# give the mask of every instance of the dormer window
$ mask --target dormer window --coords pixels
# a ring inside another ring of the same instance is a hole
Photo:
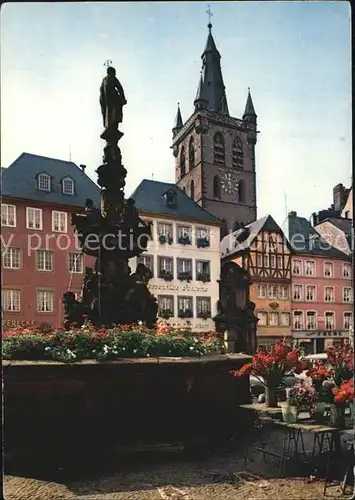
[[[62,180],[62,190],[63,194],[68,195],[74,195],[74,182],[71,178],[67,177]]]
[[[172,190],[168,190],[165,194],[166,206],[170,208],[176,208],[177,203],[176,196],[177,196],[176,191]]]
[[[38,184],[38,190],[50,192],[48,191],[51,191],[51,178],[48,174],[44,173],[42,173],[38,175],[38,180],[37,178]]]

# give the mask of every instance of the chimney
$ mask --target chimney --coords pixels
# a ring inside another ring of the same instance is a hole
[[[319,218],[317,214],[318,213],[313,212],[315,213],[312,213],[312,216],[313,226],[316,226],[318,224],[318,220]]]
[[[297,216],[297,212],[295,211],[290,211],[289,213],[289,217],[292,218],[296,218]]]
[[[333,189],[333,196],[334,210],[337,211],[341,211],[341,210],[345,203],[346,194],[346,190],[343,184],[337,184]]]
[[[80,164],[81,171],[82,170],[85,174],[86,165]]]

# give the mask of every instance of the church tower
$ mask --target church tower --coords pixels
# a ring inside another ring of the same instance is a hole
[[[257,140],[257,118],[249,89],[244,113],[242,119],[230,117],[220,61],[221,57],[212,35],[212,26],[209,22],[207,41],[202,57],[202,69],[194,105],[194,112],[184,124],[179,105],[173,130],[173,152],[175,159],[175,172],[176,184],[204,208],[224,221],[223,233],[237,229],[241,224],[247,224],[257,219],[256,196],[255,148]]]

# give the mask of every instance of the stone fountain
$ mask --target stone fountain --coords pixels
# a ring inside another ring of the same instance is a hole
[[[64,325],[67,330],[75,322],[79,327],[89,320],[93,325],[109,327],[116,324],[133,324],[141,321],[149,327],[153,326],[157,319],[157,302],[146,287],[151,273],[143,264],[138,264],[136,272],[132,274],[128,264],[128,259],[139,255],[146,250],[148,241],[151,237],[151,226],[140,219],[132,199],[125,199],[124,189],[127,172],[122,163],[122,157],[118,142],[124,134],[118,129],[123,117],[123,106],[127,104],[123,88],[117,78],[115,69],[109,66],[100,88],[100,104],[103,118],[104,130],[100,136],[105,142],[103,163],[96,171],[98,175],[97,182],[101,189],[101,204],[100,209],[94,207],[93,201],[88,199],[82,213],[73,213],[72,219],[83,253],[97,258],[93,268],[86,267],[83,282],[81,301],[77,300],[72,292],[66,292],[63,296],[65,315]]]

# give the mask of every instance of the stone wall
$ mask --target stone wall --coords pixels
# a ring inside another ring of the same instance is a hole
[[[125,445],[141,443],[182,441],[189,443],[200,440],[218,440],[243,433],[242,417],[237,405],[250,401],[248,377],[236,378],[228,374],[250,360],[247,356],[233,354],[193,358],[130,359],[104,363],[87,361],[71,365],[52,362],[3,362],[5,422],[4,426],[5,444],[5,457],[42,452],[53,456],[75,452],[82,454],[113,450]]]

